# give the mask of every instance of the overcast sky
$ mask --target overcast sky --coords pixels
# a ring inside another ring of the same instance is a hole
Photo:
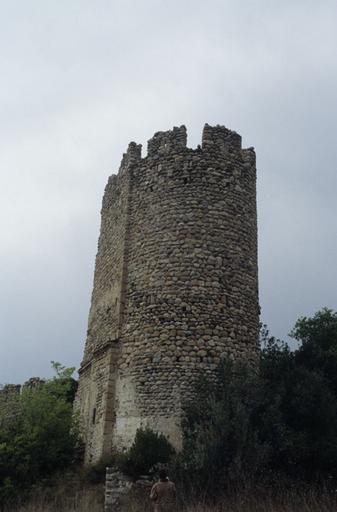
[[[32,376],[49,376],[51,359],[78,368],[83,353],[99,228],[101,199],[108,176],[117,172],[122,155],[131,139],[144,145],[154,132],[185,123],[188,130],[188,146],[195,147],[200,142],[203,123],[224,125],[242,134],[244,147],[254,146],[257,154],[258,182],[259,261],[261,317],[275,336],[285,338],[298,317],[312,314],[324,305],[337,310],[337,230],[336,226],[337,156],[337,0],[154,0],[58,0],[0,0],[0,147],[1,194],[0,207],[1,251],[0,284],[0,383],[21,382]]]

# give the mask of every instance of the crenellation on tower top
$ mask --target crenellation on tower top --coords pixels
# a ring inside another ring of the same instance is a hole
[[[242,157],[244,161],[247,168],[255,168],[256,162],[256,155],[255,151],[253,147],[250,147],[242,150]]]
[[[175,148],[177,149],[186,148],[187,142],[187,132],[186,127],[183,125],[179,127],[174,127],[173,130],[164,131],[156,132],[152,138],[148,141],[148,145],[147,156],[151,158],[160,154],[164,154]]]
[[[122,161],[121,160],[120,170],[125,170],[128,166],[133,164],[142,159],[142,145],[135,142],[130,142],[128,146],[127,152],[123,154]]]
[[[222,151],[235,150],[241,150],[242,146],[242,141],[241,136],[234,131],[228,129],[224,126],[219,125],[211,126],[206,123],[203,130],[202,137],[202,149],[205,150],[212,148],[215,148]]]

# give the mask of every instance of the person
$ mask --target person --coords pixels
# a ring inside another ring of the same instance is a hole
[[[165,470],[163,469],[159,471],[159,481],[153,485],[150,495],[150,499],[154,502],[154,512],[174,512],[176,501],[176,488],[174,483],[170,481]]]

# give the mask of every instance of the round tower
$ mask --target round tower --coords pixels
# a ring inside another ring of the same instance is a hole
[[[81,368],[77,405],[81,412],[86,439],[87,460],[94,460],[114,447],[128,447],[132,442],[137,428],[147,426],[166,435],[177,448],[181,445],[181,404],[193,394],[193,380],[202,372],[215,377],[217,367],[224,356],[254,361],[258,350],[259,305],[258,300],[257,255],[256,180],[255,155],[253,148],[241,150],[241,136],[221,126],[212,127],[206,124],[203,131],[202,145],[195,149],[186,148],[186,130],[184,126],[165,132],[158,132],[148,143],[147,157],[141,158],[141,147],[132,142],[124,156],[118,175],[110,177],[103,200],[101,230],[96,261],[94,284],[85,353]]]

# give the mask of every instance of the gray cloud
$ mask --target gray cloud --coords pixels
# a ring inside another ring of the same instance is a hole
[[[262,317],[275,335],[285,338],[297,317],[311,314],[324,305],[336,308],[336,220],[337,153],[335,141],[337,121],[336,2],[253,0],[249,2],[230,0],[193,1],[189,0],[98,1],[48,2],[15,0],[2,6],[0,38],[1,73],[0,90],[1,120],[0,131],[1,209],[0,382],[19,382],[33,375],[49,375],[49,360],[61,360],[64,364],[79,366],[85,335],[99,225],[99,213],[102,194],[108,175],[117,171],[122,154],[130,139],[145,144],[154,132],[184,123],[188,128],[190,147],[200,143],[202,124],[224,124],[240,133],[246,146],[255,146],[258,160],[259,242],[260,282]]]

